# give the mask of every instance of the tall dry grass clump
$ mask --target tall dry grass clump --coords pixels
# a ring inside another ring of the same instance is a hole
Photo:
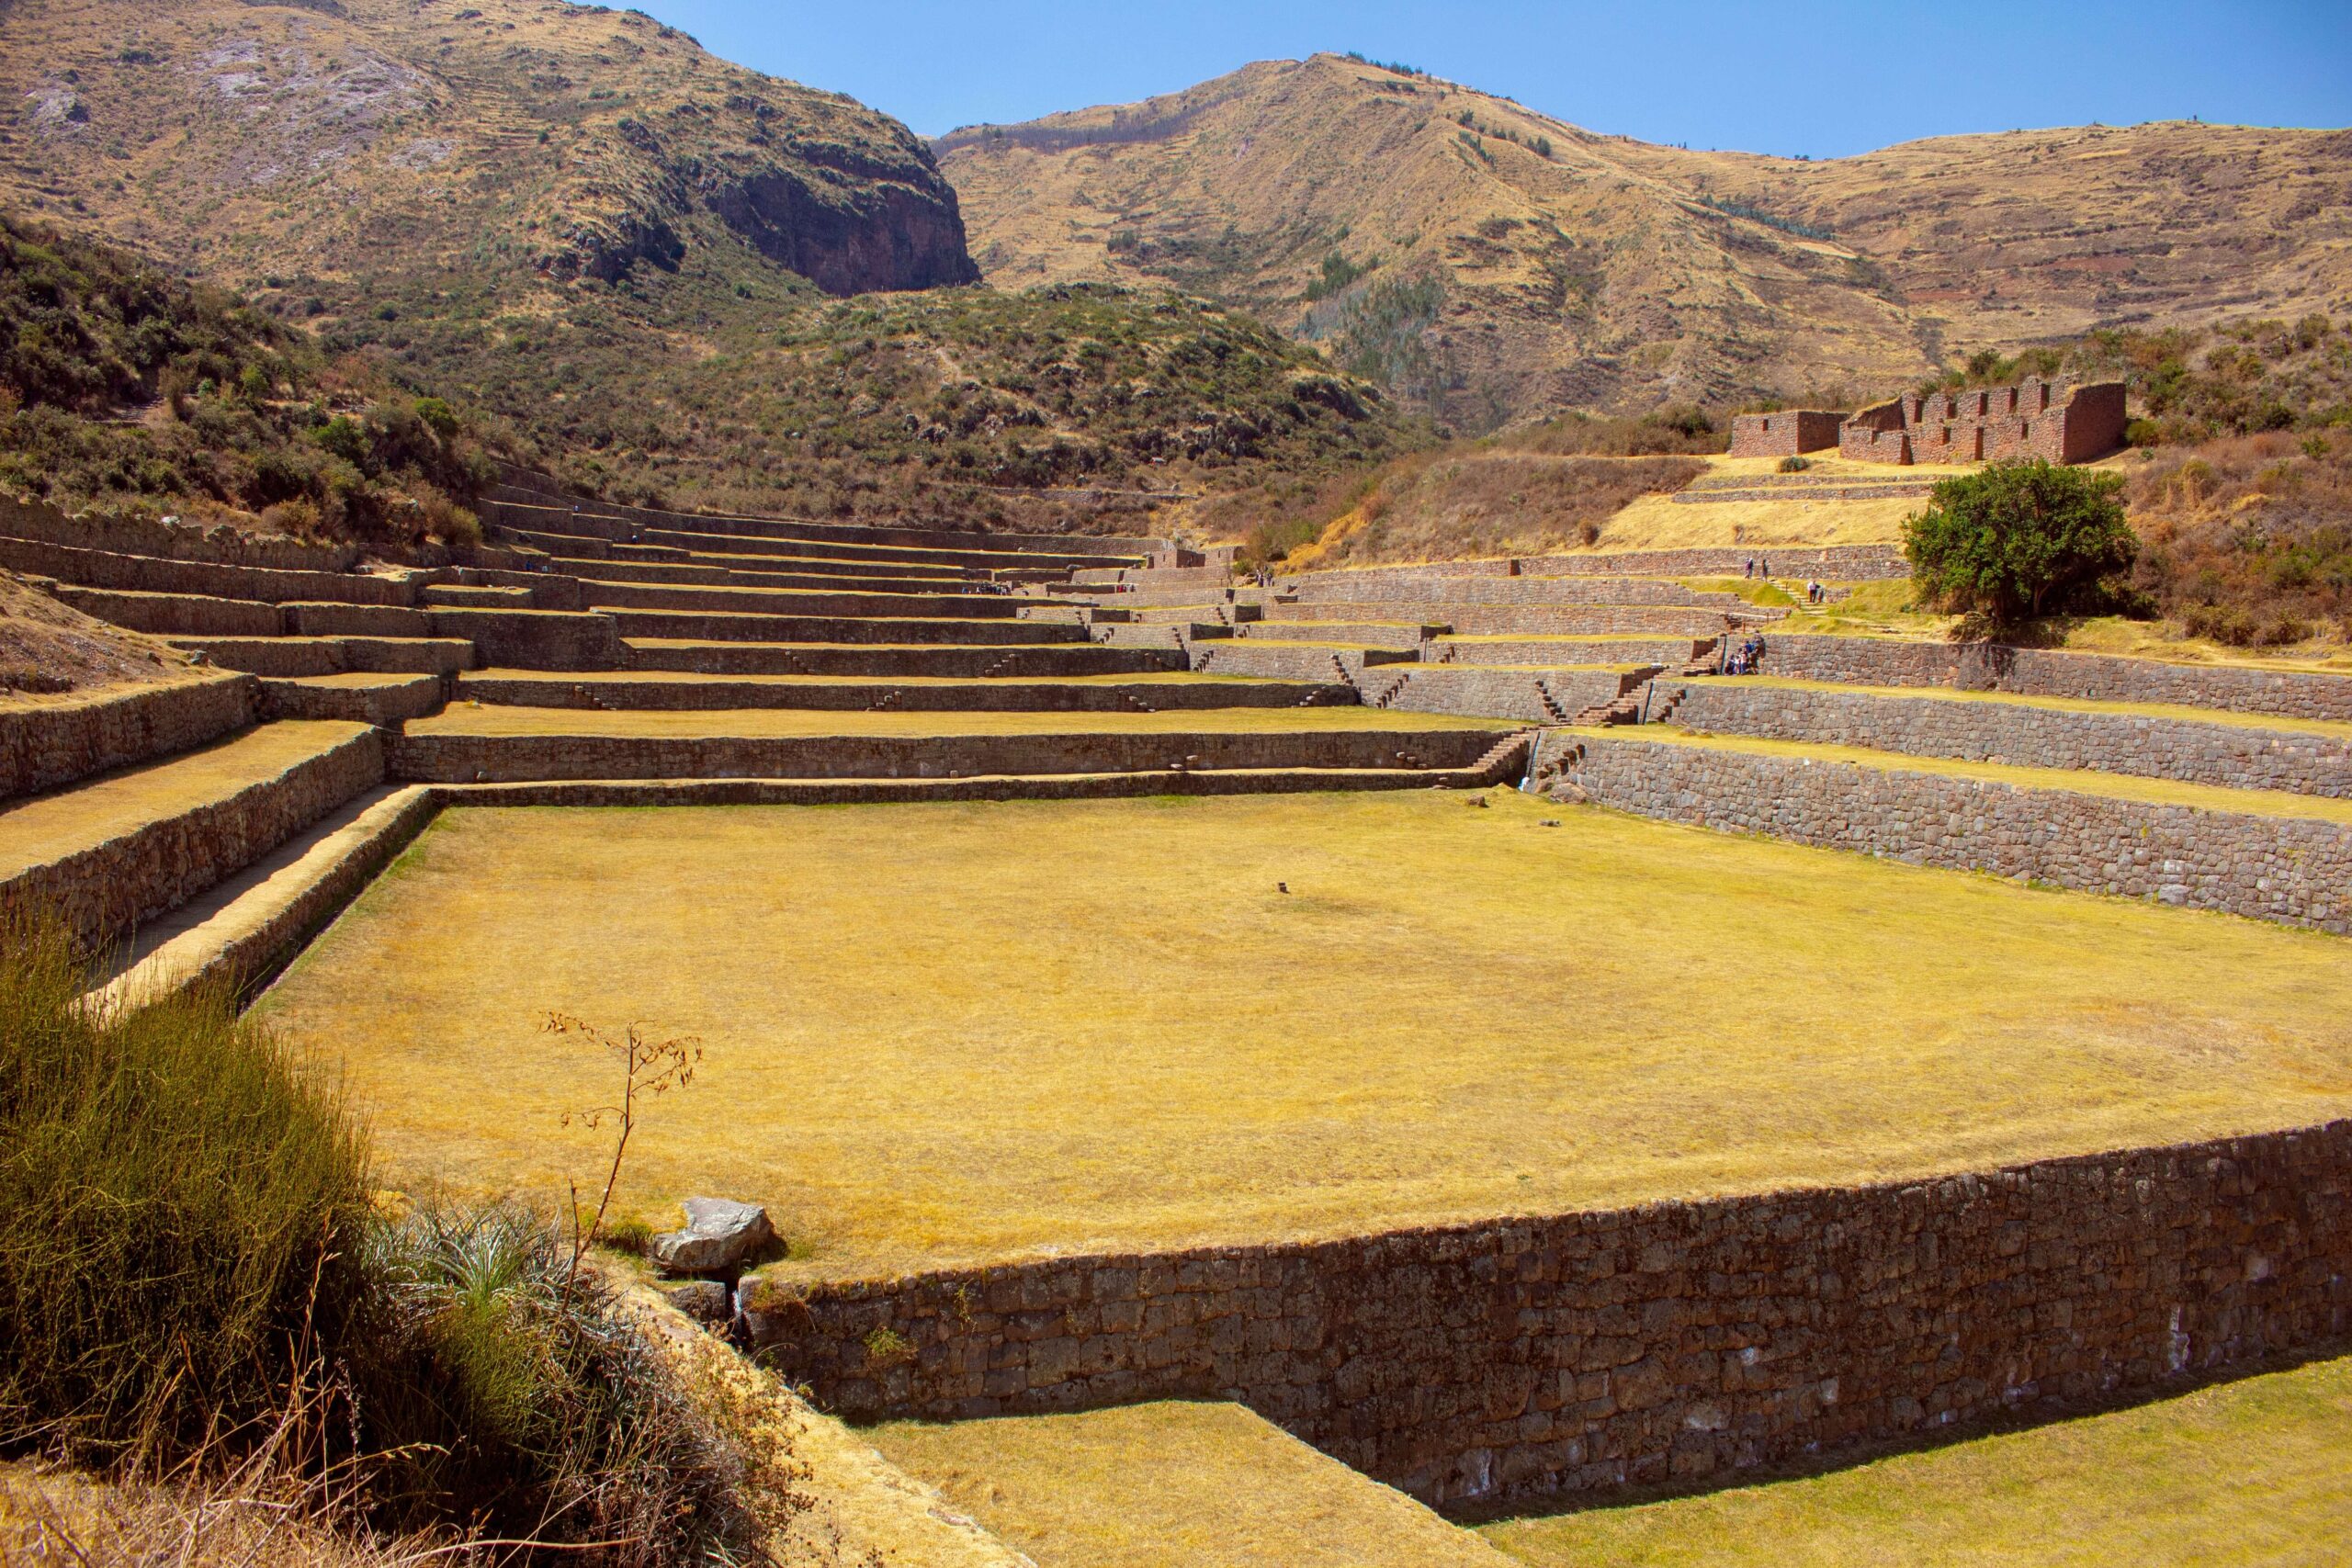
[[[737,1450],[632,1328],[613,1289],[578,1262],[550,1219],[521,1204],[425,1205],[394,1216],[374,1203],[366,1132],[334,1090],[235,1009],[226,987],[115,1012],[85,1006],[87,958],[54,915],[36,912],[0,926],[0,1453],[39,1454],[91,1471],[103,1483],[82,1515],[94,1540],[135,1541],[201,1498],[191,1518],[278,1517],[304,1530],[350,1540],[354,1562],[475,1551],[657,1568],[723,1559],[749,1539]]]
[[[80,1006],[85,967],[61,922],[30,915],[0,929],[0,1439],[38,1442],[85,1457],[135,1462],[199,1447],[267,1417],[323,1325],[347,1311],[357,1285],[349,1253],[366,1215],[368,1188],[366,1145],[346,1110],[214,990],[113,1015]]]

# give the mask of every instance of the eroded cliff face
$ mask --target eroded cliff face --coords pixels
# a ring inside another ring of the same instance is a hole
[[[825,177],[825,170],[803,172],[781,167],[729,183],[708,195],[709,209],[762,254],[837,296],[977,283],[981,274],[967,251],[964,226],[953,191],[897,180],[842,181]]]

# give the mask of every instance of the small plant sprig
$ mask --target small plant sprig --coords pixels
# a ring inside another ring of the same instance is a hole
[[[577,1183],[571,1183],[573,1233],[571,1253],[563,1285],[568,1297],[581,1261],[600,1233],[615,1190],[643,1100],[690,1085],[702,1061],[703,1050],[698,1036],[679,1036],[655,1041],[633,1021],[619,1038],[575,1015],[550,1010],[541,1027],[542,1033],[581,1036],[620,1060],[623,1070],[619,1100],[565,1111],[560,1121],[567,1128],[577,1122],[593,1131],[601,1129],[608,1119],[616,1124],[616,1134],[606,1175],[594,1217],[584,1231],[581,1228]]]

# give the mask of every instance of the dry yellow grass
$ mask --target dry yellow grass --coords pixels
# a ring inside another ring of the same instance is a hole
[[[322,1486],[302,1487],[300,1478],[185,1478],[171,1483],[118,1481],[32,1461],[0,1461],[0,1568],[423,1568],[463,1561],[445,1540],[420,1537],[380,1540],[322,1522],[311,1506]]]
[[[2301,732],[2352,739],[2352,721],[2323,720],[2156,703],[2111,702],[1936,687],[1885,688],[1757,675],[1751,676],[1691,679],[1691,684],[1718,684],[1969,703],[1982,703],[2087,714],[2120,714],[2256,729]]]
[[[1665,496],[1645,496],[1620,510],[1603,525],[1598,543],[1602,551],[1754,547],[1760,547],[1901,543],[1903,522],[1923,505],[1918,497],[1841,500],[1797,498],[1680,504]]]
[[[789,1387],[639,1286],[630,1303],[647,1345],[734,1443],[745,1466],[737,1495],[754,1521],[764,1568],[840,1568],[899,1563],[929,1568],[1022,1568],[1025,1561],[974,1522],[944,1506],[938,1490],[905,1473],[840,1421],[817,1411]]]
[[[1164,1401],[1075,1415],[1003,1418],[951,1424],[892,1423],[865,1433],[882,1452],[1046,1568],[1511,1568],[1510,1561],[1471,1532],[1304,1444],[1240,1405]]]
[[[1834,744],[1785,741],[1733,735],[1708,735],[1663,725],[1593,732],[1636,743],[1687,746],[1852,764],[1881,770],[1919,773],[2006,784],[2027,789],[2049,789],[2201,809],[2323,820],[2352,825],[2352,800],[2297,795],[2278,791],[2239,789],[2082,770],[2043,768],[1923,756]]]
[[[697,711],[603,711],[454,705],[441,714],[407,724],[409,734],[489,736],[545,735],[629,736],[648,738],[1013,735],[1092,733],[1250,733],[1301,730],[1507,730],[1521,727],[1507,721],[1348,706],[1121,713],[848,711],[797,709],[741,709]]]
[[[603,1059],[536,1026],[547,1008],[704,1039],[702,1078],[657,1106],[632,1150],[624,1203],[666,1224],[676,1197],[711,1191],[765,1202],[795,1246],[786,1275],[854,1278],[1073,1249],[1245,1241],[1988,1167],[2018,1159],[2308,1122],[2352,1111],[2352,964],[2339,938],[1547,805],[1501,790],[1483,810],[1449,793],[851,807],[451,810],[273,989],[262,1008],[299,1047],[344,1063],[395,1180],[548,1193],[596,1175],[604,1137],[560,1124],[562,1111],[611,1098]]]
[[[0,878],[96,844],[154,821],[224,797],[344,742],[368,728],[356,722],[289,720],[262,725],[229,739],[153,764],[125,770],[94,782],[0,809]]]
[[[2337,1359],[2212,1388],[2136,1408],[1879,1461],[1824,1476],[1737,1488],[1698,1497],[1487,1526],[1489,1540],[1536,1568],[2341,1568],[2352,1524],[2352,1359]]]

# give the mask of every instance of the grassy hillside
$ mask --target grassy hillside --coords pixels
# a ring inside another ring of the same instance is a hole
[[[2149,445],[2125,465],[2130,514],[2145,545],[2136,581],[2158,610],[2194,634],[2235,646],[2286,646],[2321,636],[2352,642],[2352,319],[2313,314],[2293,322],[2267,319],[2229,323],[2210,332],[2097,333],[2069,355],[2086,370],[2124,376],[2142,416],[2132,434]]]
[[[1166,531],[1216,507],[1245,504],[1274,475],[1306,479],[1427,443],[1426,432],[1391,410],[1374,387],[1339,372],[1252,319],[1167,291],[1062,285],[1015,293],[971,288],[807,301],[778,312],[769,331],[713,350],[691,367],[631,366],[631,344],[602,330],[588,313],[513,329],[505,353],[482,361],[481,396],[496,407],[542,407],[532,426],[564,459],[557,468],[587,486],[712,507],[773,508],[821,516],[921,515],[1019,527]],[[409,357],[428,377],[463,377],[465,355],[413,344]],[[628,400],[569,390],[631,381],[639,394]]]
[[[283,327],[232,295],[187,285],[119,249],[0,216],[0,487],[68,506],[254,521],[293,535],[392,543],[478,538],[480,529],[469,504],[492,470],[483,437],[511,452],[516,445],[503,430],[482,431],[444,400],[413,396],[365,355],[330,359],[309,335]]]
[[[2346,194],[2352,140],[2344,134],[2173,124],[1940,140],[1825,163],[1690,151],[1597,135],[1462,85],[1337,55],[1260,63],[1175,96],[952,134],[934,144],[961,197],[976,258],[998,283],[1150,276],[1251,309],[1467,434],[1559,407],[1641,411],[1667,402],[1733,403],[1764,393],[1871,395],[1915,380],[1975,351],[2070,339],[2101,324],[2197,324],[2254,310],[2295,313],[2352,299],[2352,209]]]

